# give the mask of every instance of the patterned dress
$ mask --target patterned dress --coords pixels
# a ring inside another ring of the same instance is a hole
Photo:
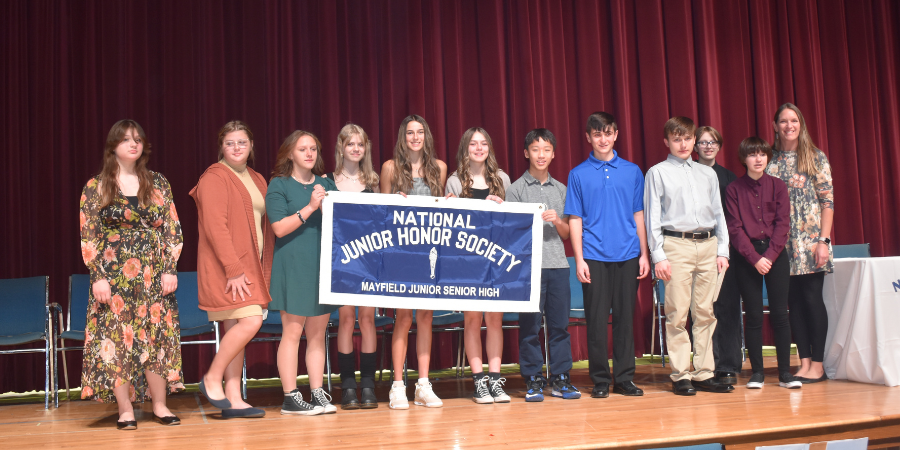
[[[787,184],[790,200],[790,225],[789,238],[785,248],[790,258],[791,275],[801,275],[819,272],[833,272],[833,253],[829,244],[829,261],[821,268],[816,268],[815,253],[821,231],[821,213],[826,208],[834,209],[833,183],[831,167],[825,154],[817,148],[815,164],[819,169],[818,173],[812,180],[804,173],[799,173],[798,169],[797,152],[774,151],[773,159],[766,168],[766,173],[782,180]]]
[[[176,265],[182,249],[182,234],[169,183],[161,174],[151,172],[153,187],[150,205],[132,207],[120,191],[110,206],[102,208],[98,177],[91,179],[84,188],[80,201],[81,248],[83,259],[89,270],[92,283],[105,278],[110,282],[111,299],[107,304],[98,301],[89,293],[82,380],[82,399],[92,398],[102,402],[116,402],[112,389],[127,382],[132,382],[131,401],[141,401],[150,398],[144,371],[148,370],[166,379],[171,393],[183,389],[182,365],[178,308],[174,294],[162,295],[161,274],[176,274]]]

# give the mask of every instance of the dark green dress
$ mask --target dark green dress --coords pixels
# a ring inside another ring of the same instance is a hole
[[[285,311],[291,314],[308,317],[329,314],[337,309],[337,305],[320,305],[318,299],[318,288],[321,246],[322,213],[317,209],[298,229],[283,237],[276,238],[270,290],[272,301],[267,308],[271,311]],[[270,183],[266,197],[266,212],[272,224],[291,215],[295,215],[297,211],[308,205],[315,185],[322,185],[326,191],[337,191],[336,185],[330,180],[315,175],[315,181],[309,185],[304,185],[289,177],[275,177]]]

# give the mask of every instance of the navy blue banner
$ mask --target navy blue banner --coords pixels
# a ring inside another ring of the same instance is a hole
[[[539,216],[541,204],[498,204],[485,200],[445,199],[331,192],[326,200],[324,229],[323,238],[322,284],[327,282],[329,286],[320,286],[321,303],[432,309],[495,311],[537,311],[536,305],[531,304],[535,296],[535,273],[539,281],[540,255],[534,255],[535,243],[542,243],[542,236],[534,237],[535,228],[542,233],[542,223]],[[393,204],[356,203],[360,201],[372,202],[384,199]],[[330,260],[328,267],[329,274],[325,274],[325,260]],[[536,212],[540,226],[534,227]]]

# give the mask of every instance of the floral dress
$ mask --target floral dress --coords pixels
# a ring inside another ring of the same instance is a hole
[[[825,154],[816,148],[815,153],[815,164],[820,170],[811,180],[807,175],[798,171],[797,152],[774,151],[773,159],[766,168],[766,173],[782,180],[787,184],[790,200],[790,229],[786,249],[790,258],[791,275],[801,275],[819,272],[833,272],[833,254],[829,244],[829,261],[821,268],[816,268],[815,254],[821,232],[821,213],[826,208],[834,209],[833,183],[831,167]]]
[[[151,172],[153,188],[150,205],[131,205],[120,191],[111,204],[102,209],[98,178],[91,179],[84,188],[80,201],[80,228],[82,257],[89,270],[92,283],[104,278],[110,282],[111,300],[107,303],[96,300],[90,290],[86,325],[81,397],[107,402],[116,402],[112,389],[127,382],[132,382],[131,401],[142,401],[150,397],[144,372],[148,370],[166,379],[171,393],[183,389],[182,365],[178,308],[174,294],[162,295],[161,274],[176,274],[176,265],[182,249],[182,234],[169,183],[161,174]]]

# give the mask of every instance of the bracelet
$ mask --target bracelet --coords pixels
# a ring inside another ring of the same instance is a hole
[[[302,209],[296,212],[297,217],[300,219],[302,225],[306,223],[306,220],[302,217],[301,213]]]

